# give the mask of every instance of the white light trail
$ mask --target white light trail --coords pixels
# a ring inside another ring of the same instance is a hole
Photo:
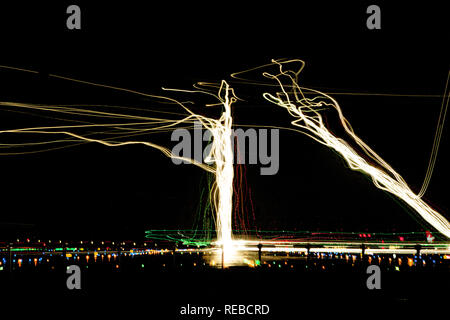
[[[360,171],[370,176],[376,187],[392,194],[405,202],[412,208],[426,221],[448,238],[450,238],[450,224],[443,216],[433,209],[418,195],[413,192],[401,176],[388,164],[356,135],[343,113],[337,101],[329,95],[316,90],[303,88],[298,85],[298,76],[304,66],[304,62],[296,59],[279,62],[274,60],[273,64],[278,66],[278,73],[273,74],[266,72],[262,75],[278,82],[282,91],[275,95],[268,93],[264,93],[264,98],[269,101],[284,108],[296,119],[290,123],[295,126],[302,129],[304,133],[316,141],[338,152],[344,159],[351,169]],[[344,140],[335,136],[326,128],[319,110],[325,107],[332,107],[337,111],[340,121],[346,132],[356,143],[366,155],[376,162],[379,168],[369,163]],[[284,70],[283,66],[294,62],[300,64],[298,71]],[[307,98],[303,92],[315,94],[315,98]],[[287,80],[289,84],[283,84]]]
[[[139,144],[154,148],[161,151],[166,156],[187,161],[215,175],[216,180],[211,191],[211,197],[216,213],[217,244],[222,247],[225,262],[235,256],[232,243],[233,171],[232,127],[231,106],[236,100],[233,91],[226,82],[222,81],[217,94],[202,90],[163,89],[169,91],[207,94],[218,99],[218,103],[205,105],[207,106],[220,105],[225,109],[218,120],[193,113],[185,104],[177,100],[163,96],[152,95],[122,88],[89,82],[51,74],[50,77],[137,94],[157,100],[167,104],[179,105],[189,115],[183,114],[181,119],[174,120],[121,113],[106,111],[91,110],[88,106],[54,106],[13,102],[0,102],[0,107],[14,108],[25,112],[29,110],[87,117],[90,121],[84,121],[75,125],[43,126],[16,129],[0,130],[0,134],[29,134],[62,135],[68,136],[74,140],[61,139],[48,142],[38,142],[11,144],[0,144],[1,148],[15,148],[23,146],[37,146],[54,143],[81,141],[101,144],[105,146],[114,147]],[[213,138],[209,154],[203,163],[191,158],[176,156],[167,148],[151,142],[140,140],[128,140],[132,136],[174,130],[179,124],[192,124],[196,121],[200,121],[205,128],[211,132]],[[91,123],[91,119],[114,119],[113,123]],[[21,69],[4,66],[0,66],[2,68],[35,73],[35,71]],[[79,133],[80,130],[89,130],[89,133]],[[101,136],[106,133],[110,134],[106,139]],[[20,153],[10,153],[2,152],[2,154],[22,154]],[[108,106],[96,106],[99,107],[108,108]],[[166,114],[171,112],[161,111]]]

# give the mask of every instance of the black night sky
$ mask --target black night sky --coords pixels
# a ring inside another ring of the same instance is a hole
[[[431,6],[382,4],[382,29],[370,31],[365,26],[367,3],[358,2],[341,4],[276,2],[270,5],[261,3],[225,2],[220,5],[204,2],[130,4],[95,1],[75,1],[82,9],[82,29],[69,31],[65,27],[65,8],[73,2],[60,1],[50,5],[21,3],[0,7],[0,64],[41,71],[39,75],[0,70],[0,100],[48,104],[95,103],[145,106],[148,101],[142,97],[48,78],[50,73],[152,93],[161,93],[161,86],[188,89],[197,81],[229,80],[230,73],[268,63],[273,58],[300,58],[307,62],[301,79],[302,85],[330,92],[388,93],[426,95],[443,95],[449,64],[449,50],[445,43],[448,27],[447,11]],[[46,238],[83,238],[142,239],[147,228],[190,228],[198,202],[203,174],[199,168],[175,165],[157,151],[141,146],[114,148],[86,144],[81,146],[35,154],[0,157],[0,238],[28,235]],[[364,175],[346,168],[339,156],[305,136],[281,131],[280,170],[276,176],[259,176],[259,166],[249,166],[247,179],[252,191],[258,228],[269,230],[286,229],[333,231],[416,231],[431,229],[386,193],[376,189]],[[400,173],[415,191],[419,190],[425,175],[441,104],[441,98],[334,95],[358,135]],[[252,101],[235,105],[234,120],[237,124],[270,124],[288,126],[292,118],[284,111],[262,100],[263,87],[244,88]],[[448,127],[444,127],[439,156],[425,199],[448,218],[450,207],[448,196]],[[0,129],[30,125],[30,119],[19,114],[1,112]]]

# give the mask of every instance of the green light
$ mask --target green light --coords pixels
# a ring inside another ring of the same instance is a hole
[[[10,250],[14,252],[15,251],[37,251],[37,249],[35,248],[11,248]]]
[[[261,264],[260,260],[255,260],[255,264],[256,266],[260,266]]]
[[[76,248],[69,247],[65,249],[67,250],[65,251],[75,251],[78,249]],[[58,247],[59,248],[55,248],[55,251],[64,251],[64,248]]]
[[[144,264],[141,264],[141,267],[144,268]]]

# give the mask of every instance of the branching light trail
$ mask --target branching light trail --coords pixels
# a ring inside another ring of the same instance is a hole
[[[316,141],[338,152],[344,159],[351,169],[360,171],[370,176],[376,187],[392,194],[405,202],[412,208],[426,221],[448,238],[450,238],[450,223],[440,214],[421,199],[422,192],[418,195],[413,192],[401,176],[387,163],[358,137],[343,114],[338,102],[329,95],[316,90],[300,87],[298,83],[298,77],[304,66],[303,60],[294,60],[278,61],[272,60],[272,65],[276,67],[278,71],[273,73],[264,72],[263,76],[276,81],[282,90],[276,94],[266,93],[262,94],[266,100],[284,108],[296,119],[290,123],[302,130],[302,132]],[[344,140],[335,136],[327,129],[319,112],[325,107],[331,107],[337,111],[340,121],[346,132],[356,143],[366,155],[370,157],[380,168],[370,164]],[[296,71],[285,68],[287,65],[300,64]],[[315,98],[307,98],[305,93],[313,94]],[[242,73],[238,73],[233,76],[238,79]]]
[[[73,117],[68,119],[55,118],[52,114],[49,118],[71,122],[77,122],[77,124],[33,127],[17,129],[1,130],[0,134],[32,134],[69,136],[72,140],[63,139],[51,141],[23,143],[16,144],[8,143],[0,145],[2,149],[29,146],[39,146],[51,143],[80,141],[90,143],[96,143],[111,147],[139,144],[154,148],[161,151],[164,155],[189,162],[215,175],[215,181],[210,192],[210,197],[214,205],[216,217],[217,244],[221,246],[226,262],[232,255],[232,250],[233,169],[232,129],[231,104],[237,100],[233,91],[225,81],[221,82],[217,95],[205,90],[191,90],[163,89],[169,91],[199,93],[215,97],[220,102],[205,106],[221,105],[224,109],[220,118],[216,119],[193,113],[184,103],[168,97],[151,95],[125,89],[98,84],[55,75],[49,75],[56,78],[143,95],[155,99],[160,102],[178,105],[189,114],[175,120],[96,110],[72,106],[54,106],[8,102],[0,102],[0,107],[7,108],[13,108],[13,111],[37,111]],[[211,131],[212,139],[211,148],[204,164],[192,158],[175,155],[167,148],[151,142],[140,140],[128,140],[132,136],[146,135],[150,133],[171,131],[183,124],[194,124],[195,121],[200,121],[206,130]],[[113,119],[115,122],[97,123],[106,119]],[[74,121],[74,117],[83,117],[83,121]],[[14,70],[32,72],[28,70],[6,67]],[[17,154],[15,153],[1,153],[5,154]],[[102,107],[109,109],[107,105]]]

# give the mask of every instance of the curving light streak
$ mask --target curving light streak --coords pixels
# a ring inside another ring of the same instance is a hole
[[[301,128],[304,133],[316,141],[338,152],[344,159],[351,169],[360,171],[370,176],[376,187],[392,194],[401,199],[417,212],[421,217],[449,239],[450,237],[450,224],[443,216],[433,209],[418,195],[413,192],[401,176],[388,164],[356,135],[343,113],[337,101],[330,96],[317,90],[303,88],[298,85],[298,76],[305,64],[302,60],[294,59],[295,60],[278,61],[272,60],[273,65],[278,66],[278,72],[273,74],[264,71],[263,75],[278,82],[282,91],[275,95],[264,92],[263,97],[268,101],[284,108],[297,120],[291,122],[294,126]],[[370,164],[344,140],[335,136],[327,129],[319,111],[325,107],[332,107],[337,111],[340,121],[346,132],[356,143],[366,155],[370,157],[379,167]],[[284,69],[285,64],[300,63],[300,68],[296,71]],[[308,98],[303,94],[307,92],[315,95],[315,98]]]
[[[436,161],[444,126],[450,98],[450,94],[448,94],[448,86],[450,78],[450,71],[448,72],[444,93],[436,131],[433,145],[428,167],[427,169],[425,178],[421,189],[418,194],[421,198],[425,193],[429,185],[433,171]]]

